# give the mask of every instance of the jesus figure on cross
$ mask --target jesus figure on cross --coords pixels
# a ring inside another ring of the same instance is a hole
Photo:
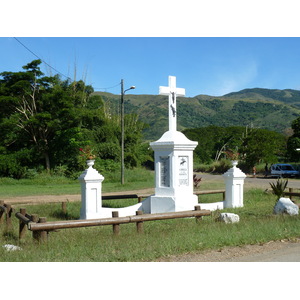
[[[176,77],[174,76],[169,76],[169,85],[168,87],[160,86],[159,89],[159,94],[162,95],[168,95],[169,97],[169,104],[168,108],[169,112],[169,131],[177,131],[176,104],[176,97],[179,96],[185,96],[185,89],[183,88],[176,88]]]

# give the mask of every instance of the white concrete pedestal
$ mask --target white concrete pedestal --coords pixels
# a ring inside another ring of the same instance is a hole
[[[82,203],[81,204],[80,219],[89,219],[98,218],[101,211],[102,205],[102,182],[104,178],[98,171],[93,168],[94,162],[93,160],[88,160],[86,164],[90,167],[84,171],[78,178],[81,184],[81,199]]]
[[[238,163],[237,161],[233,161],[233,167],[223,174],[224,180],[225,178],[226,191],[225,195],[224,208],[244,207],[243,206],[243,187],[246,176],[240,169],[236,167]]]
[[[151,146],[155,153],[155,171],[156,175],[155,180],[155,195],[150,197],[150,213],[167,212],[172,212],[188,210],[193,210],[194,206],[198,204],[198,197],[193,194],[193,151],[198,143],[187,139],[185,135],[177,131],[167,131],[158,141],[150,143]]]

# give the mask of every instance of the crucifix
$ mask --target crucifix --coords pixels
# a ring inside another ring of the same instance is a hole
[[[185,96],[185,89],[183,88],[176,88],[176,77],[174,76],[169,76],[169,85],[168,87],[160,86],[159,89],[159,94],[162,95],[168,95],[169,97],[169,103],[168,107],[169,115],[169,131],[176,131],[177,129],[177,123],[176,112],[177,114],[176,107],[176,97],[179,96]]]

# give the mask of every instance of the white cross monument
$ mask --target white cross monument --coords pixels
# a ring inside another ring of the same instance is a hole
[[[160,86],[159,89],[159,94],[162,95],[168,95],[169,97],[169,103],[168,107],[169,115],[169,131],[176,131],[177,129],[177,117],[176,100],[177,96],[185,96],[185,89],[183,88],[176,88],[176,77],[172,76],[169,76],[169,85],[168,87]]]
[[[177,130],[177,121],[176,96],[185,96],[185,89],[180,88],[176,88],[176,77],[169,75],[169,87],[159,87],[159,94],[169,96],[169,102],[168,106],[169,116],[169,131],[165,132],[159,140],[150,144],[155,153],[155,195],[150,197],[150,213],[182,211],[187,210],[193,210],[194,206],[198,204],[198,200],[197,196],[193,194],[193,151],[198,143],[187,139],[185,135]]]
[[[121,216],[129,216],[134,215],[137,210],[141,210],[145,213],[154,213],[193,210],[194,206],[198,204],[198,200],[197,196],[193,194],[193,151],[196,147],[198,143],[190,140],[182,133],[176,130],[177,124],[176,96],[185,96],[185,89],[180,88],[176,88],[176,77],[169,76],[169,87],[160,87],[159,94],[164,95],[168,95],[169,99],[168,109],[169,113],[169,130],[163,134],[159,140],[150,144],[155,153],[155,194],[147,198],[142,202],[135,205],[119,209],[102,207],[101,185],[104,178],[90,164],[88,169],[79,177],[82,185],[82,198],[81,219],[102,218],[111,217],[113,211],[117,210]],[[226,181],[226,198],[224,202],[201,204],[201,208],[213,210],[225,207],[239,207],[243,206],[243,182],[246,175],[241,172],[238,168],[234,167],[223,175]]]

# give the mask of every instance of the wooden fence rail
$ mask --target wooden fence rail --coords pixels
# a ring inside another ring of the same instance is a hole
[[[296,197],[300,197],[300,192],[295,192],[293,188],[289,188],[289,192],[284,192],[284,196],[290,196],[290,198],[294,203],[293,199],[294,195]]]
[[[50,231],[54,231],[60,229],[75,228],[96,226],[111,225],[113,226],[113,233],[117,236],[120,232],[120,224],[136,223],[137,230],[138,234],[143,232],[143,222],[147,221],[164,220],[169,219],[184,218],[188,218],[195,217],[197,221],[203,216],[207,216],[211,215],[211,211],[207,210],[201,210],[199,206],[195,206],[195,210],[191,211],[173,212],[150,214],[144,214],[140,211],[136,212],[135,216],[118,217],[118,211],[112,212],[112,218],[93,219],[87,220],[56,221],[50,222],[46,222],[46,218],[40,218],[38,223],[32,222],[28,222],[27,226],[29,230],[33,232],[33,237],[39,241],[47,241],[47,233]]]
[[[150,195],[144,196],[143,196],[135,194],[126,194],[128,195],[124,194],[126,195],[102,195],[102,200],[111,200],[128,199],[138,199],[139,204],[142,200],[142,199],[147,197]]]
[[[54,200],[46,201],[39,201],[35,200],[31,201],[15,201],[13,200],[12,204],[14,205],[21,204],[23,205],[40,204],[61,203],[61,206],[63,213],[67,214],[67,206],[68,202],[71,202],[69,200],[59,201],[52,201]],[[133,199],[137,199],[139,204],[142,200],[150,196],[150,194],[148,195],[128,194],[124,194],[122,195],[102,195],[102,200],[112,200]],[[194,194],[196,195],[200,195],[215,194],[222,193],[223,195],[223,200],[225,200],[225,190],[204,190],[202,191],[195,191]],[[4,201],[0,199],[0,223],[1,221],[1,216],[5,215],[6,209],[6,203],[4,206]],[[75,201],[79,201],[81,200],[77,200]]]
[[[15,213],[16,218],[19,219],[19,239],[21,240],[25,235],[27,230],[26,229],[26,225],[29,226],[27,225],[31,222],[39,222],[39,218],[37,214],[34,214],[30,215],[26,213],[26,209],[25,208],[21,208],[20,211]]]
[[[194,194],[198,196],[200,195],[215,194],[223,194],[223,201],[225,201],[225,192],[227,191],[223,190],[206,190],[201,191],[195,191]]]
[[[148,221],[168,219],[191,217],[195,217],[197,220],[201,219],[201,216],[210,215],[211,211],[200,210],[200,206],[195,206],[195,211],[155,214],[147,214],[143,215],[141,211],[136,211],[136,216],[126,217],[118,217],[117,212],[114,212],[113,218],[104,219],[86,220],[63,221],[51,222],[46,222],[46,218],[40,218],[35,214],[30,215],[26,213],[26,209],[22,208],[15,215],[18,220],[19,218],[19,239],[23,238],[28,228],[32,232],[34,238],[40,240],[42,239],[47,240],[47,232],[65,228],[72,228],[92,226],[113,225],[114,234],[118,234],[120,230],[119,228],[120,224],[131,223],[135,222],[139,233],[143,232],[143,222]],[[5,218],[7,228],[12,227],[12,221],[11,217],[14,210],[10,204],[6,204],[3,200],[0,200],[0,224],[2,224]],[[121,195],[103,195],[102,200],[134,199],[138,199],[138,202],[142,202],[143,198],[147,198],[150,195],[125,194]],[[225,200],[225,190],[207,190],[205,191],[194,191],[195,195],[215,194],[222,193],[223,195],[223,200]],[[67,214],[67,201],[52,201],[44,203],[54,203],[61,202],[63,212]],[[34,201],[27,201],[26,203],[21,202],[17,202],[13,204],[37,204],[40,202]]]
[[[34,200],[32,201],[13,201],[14,206],[15,205],[25,205],[46,204],[57,203],[61,203],[62,212],[66,214],[67,212],[67,205],[70,201],[69,200],[61,201],[52,201],[54,200],[46,201],[40,201]],[[132,199],[137,199],[139,204],[144,198],[145,198],[149,196],[150,195],[147,195],[127,194],[129,195],[124,194],[126,195],[104,195],[102,196],[102,200],[113,200]],[[0,218],[1,216],[1,208],[4,201],[0,200]],[[3,210],[4,212],[7,208],[3,206]],[[77,200],[75,201],[79,201],[81,200]]]

